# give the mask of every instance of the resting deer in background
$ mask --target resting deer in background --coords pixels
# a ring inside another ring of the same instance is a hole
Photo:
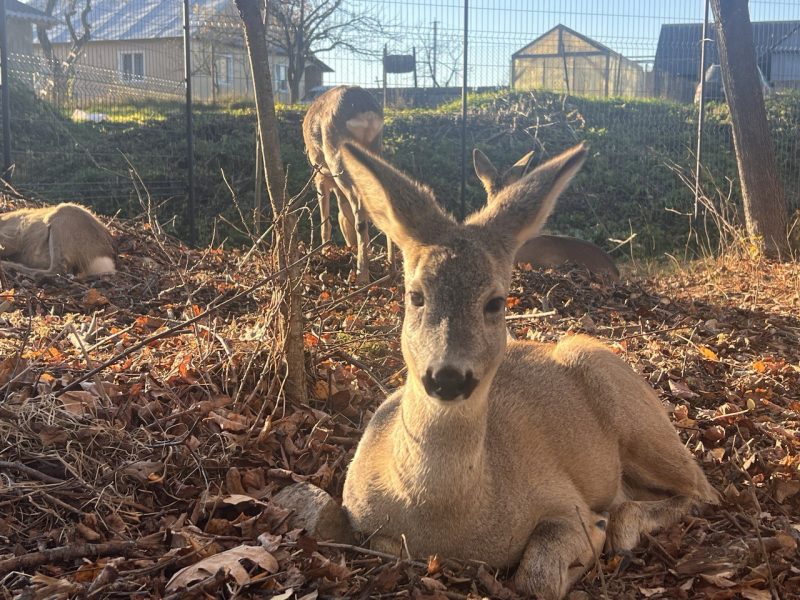
[[[654,391],[622,360],[598,342],[581,335],[569,336],[557,344],[507,341],[504,314],[515,252],[542,228],[558,197],[585,160],[587,151],[583,144],[570,149],[499,192],[490,204],[459,224],[439,207],[430,190],[356,145],[343,145],[343,165],[375,224],[398,244],[404,256],[406,302],[401,345],[408,372],[406,383],[380,406],[366,428],[346,476],[342,503],[355,530],[370,537],[373,548],[396,553],[406,545],[412,556],[438,555],[486,562],[496,567],[519,565],[515,578],[517,591],[549,600],[560,599],[605,546],[617,552],[632,549],[642,534],[677,521],[699,502],[716,500],[716,493],[677,435]]]
[[[356,143],[376,154],[380,154],[382,145],[383,115],[382,108],[370,93],[359,87],[338,86],[323,93],[310,106],[303,122],[303,135],[309,160],[315,170],[314,179],[319,201],[321,226],[321,238],[323,242],[331,242],[330,203],[331,191],[335,194],[338,204],[338,221],[347,246],[357,247],[357,276],[359,283],[367,283],[369,279],[368,243],[369,239],[367,214],[354,195],[350,178],[342,169],[340,147],[346,141]],[[393,251],[391,241],[387,239],[388,262],[393,265]]]
[[[22,209],[0,214],[0,258],[5,266],[33,275],[75,274],[81,276],[115,272],[115,250],[112,236],[107,229],[90,211],[76,204],[63,203],[52,207]]]
[[[619,281],[619,272],[612,257],[594,243],[567,236],[540,234],[525,243],[518,251],[515,258],[515,263],[529,263],[535,267],[552,268],[568,263],[576,264],[592,272],[606,275],[613,281]],[[499,192],[524,176],[530,169],[534,153],[530,152],[501,175],[483,152],[476,148],[473,153],[474,168],[487,193],[489,203],[493,202]]]

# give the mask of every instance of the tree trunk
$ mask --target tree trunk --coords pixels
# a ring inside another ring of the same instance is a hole
[[[723,82],[731,116],[734,145],[741,185],[747,231],[750,237],[761,245],[765,255],[772,258],[788,257],[787,231],[788,223],[788,210],[778,172],[773,143],[768,124],[760,78],[758,74],[752,30],[748,9],[748,0],[711,0],[716,22],[718,46]]]
[[[262,3],[258,0],[234,0],[244,25],[245,39],[251,66],[257,115],[258,133],[264,164],[266,187],[272,205],[275,232],[273,248],[277,252],[279,270],[294,262],[298,259],[296,216],[288,211],[285,186],[285,176],[281,156],[264,25],[260,8]],[[286,273],[281,323],[287,367],[286,393],[289,398],[303,402],[307,399],[301,298],[299,293],[300,271],[297,267]]]
[[[294,104],[299,101],[300,93],[299,94],[300,84],[300,78],[293,78],[288,80],[290,95],[290,103]]]

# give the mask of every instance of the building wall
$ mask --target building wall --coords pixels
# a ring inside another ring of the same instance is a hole
[[[34,57],[33,41],[33,25],[30,21],[9,17],[7,21],[7,27],[9,58],[9,73],[15,82],[20,82],[29,87],[33,87],[34,79],[33,74],[38,63]]]
[[[10,56],[14,54],[29,56],[33,55],[33,26],[30,21],[9,17],[7,22],[8,47]]]
[[[77,64],[72,102],[76,107],[103,102],[126,100],[183,98],[185,93],[184,80],[183,40],[178,37],[144,40],[98,41],[89,42]],[[243,48],[219,41],[199,38],[192,41],[192,74],[193,98],[199,102],[225,101],[252,98],[252,81],[248,58]],[[140,81],[127,81],[122,77],[121,59],[125,53],[141,53],[144,61],[144,78]],[[274,88],[277,65],[286,65],[286,57],[272,55],[270,59]],[[70,44],[54,44],[56,55],[63,57],[70,52]],[[285,91],[275,89],[275,99],[279,102],[289,102],[288,87]],[[231,68],[226,82],[221,73],[227,57]],[[38,56],[42,56],[41,48],[37,43],[33,49]],[[214,86],[215,74],[218,82]]]
[[[778,47],[774,49],[771,56],[770,73],[770,80],[778,89],[785,88],[800,88],[800,30],[783,41]]]

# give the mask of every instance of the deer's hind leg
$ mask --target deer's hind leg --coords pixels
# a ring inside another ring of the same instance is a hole
[[[607,518],[586,508],[579,513],[576,509],[575,515],[544,519],[539,522],[530,537],[514,579],[518,592],[535,594],[544,600],[559,600],[564,597],[574,583],[583,575],[603,549],[606,537]]]
[[[329,183],[323,175],[317,174],[315,180],[318,201],[320,212],[320,235],[322,243],[330,243],[332,235],[332,226],[330,218],[330,201],[331,187]]]
[[[638,544],[641,535],[673,524],[679,521],[698,504],[697,500],[683,495],[660,500],[652,501],[625,501],[612,508],[610,515],[605,549],[615,552],[627,552],[631,550]]]
[[[38,266],[31,266],[13,261],[3,261],[3,265],[35,278],[40,279],[66,272],[63,257],[61,242],[53,233],[54,228],[49,227],[41,232],[46,234],[47,238],[42,238],[36,245],[29,247],[24,256],[25,261]]]
[[[625,552],[635,548],[641,535],[677,523],[694,508],[704,502],[718,503],[718,495],[689,451],[685,448],[670,423],[662,424],[666,419],[663,412],[649,411],[639,414],[639,425],[644,426],[629,442],[629,446],[622,456],[623,484],[623,493],[611,510],[606,547],[612,551]]]
[[[357,247],[357,237],[355,225],[355,216],[350,201],[342,191],[334,188],[334,192],[337,198],[338,208],[338,220],[342,234],[345,240],[346,245],[350,247]]]

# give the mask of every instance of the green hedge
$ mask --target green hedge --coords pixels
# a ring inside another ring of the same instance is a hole
[[[471,148],[480,147],[501,170],[533,148],[542,160],[582,140],[589,142],[592,157],[563,197],[548,226],[554,231],[578,236],[609,247],[608,238],[623,239],[636,232],[636,251],[649,256],[685,246],[689,218],[675,214],[692,212],[693,194],[668,165],[676,165],[690,174],[694,164],[696,107],[668,102],[614,99],[568,98],[546,93],[504,93],[471,97],[467,144],[469,157],[466,203],[470,210],[482,205],[486,197],[471,167]],[[18,92],[12,105],[18,186],[60,201],[59,190],[75,190],[73,200],[93,204],[100,212],[133,215],[140,211],[138,202],[132,200],[129,173],[131,164],[144,181],[175,181],[160,209],[164,220],[175,214],[176,233],[184,236],[182,175],[186,168],[183,107],[179,102],[118,107],[107,122],[76,124],[32,98]],[[236,223],[240,221],[228,184],[234,189],[241,210],[252,210],[254,182],[254,113],[247,104],[222,107],[199,106],[194,116],[198,210],[202,240],[211,239],[213,217],[219,214]],[[385,156],[395,165],[432,187],[440,201],[452,212],[459,213],[460,141],[460,108],[454,104],[434,110],[390,111],[386,117]],[[800,95],[785,95],[768,98],[767,105],[781,169],[793,207],[800,205]],[[717,183],[737,179],[725,105],[711,105],[706,123],[703,160]],[[281,147],[291,193],[302,191],[310,174],[303,147],[301,124],[305,107],[279,108]],[[234,230],[221,224],[216,234],[240,240]],[[313,206],[313,192],[307,200]]]

